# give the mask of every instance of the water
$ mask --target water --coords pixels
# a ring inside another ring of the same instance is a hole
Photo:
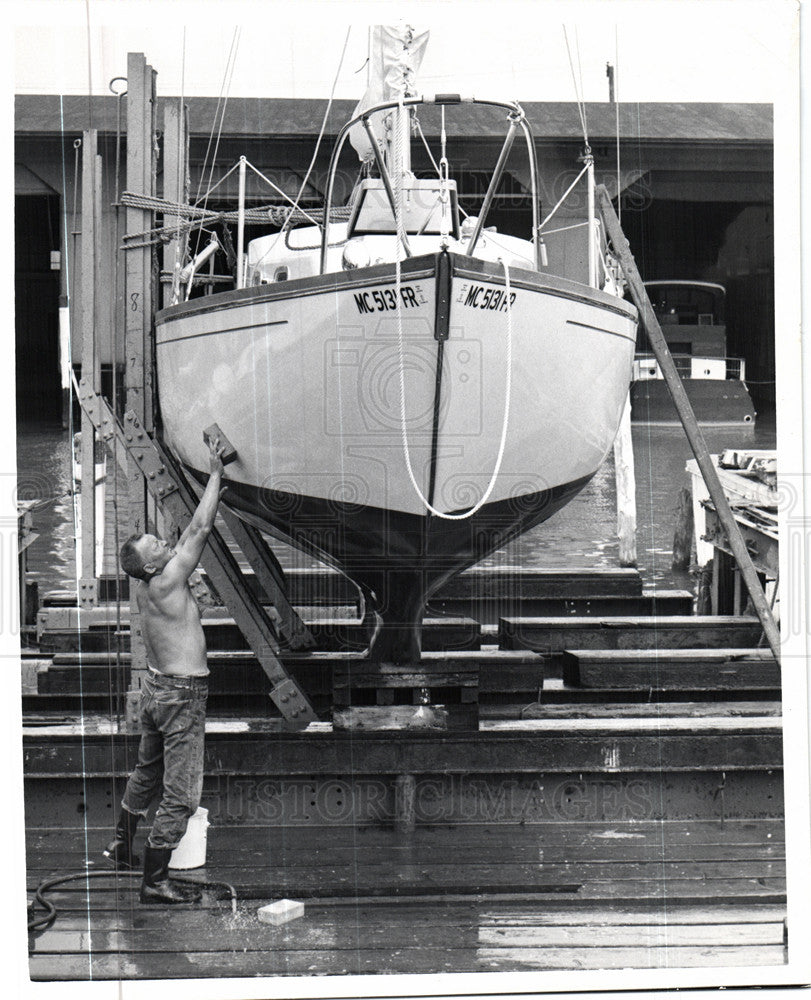
[[[41,593],[53,589],[76,589],[69,433],[51,425],[18,425],[17,455],[20,499],[37,499],[42,503],[34,512],[34,527],[40,536],[29,548],[29,570],[38,580]],[[689,575],[671,570],[671,552],[678,496],[681,486],[690,484],[684,465],[693,455],[681,428],[650,428],[634,425],[633,434],[637,489],[637,540],[639,568],[646,585],[667,589],[690,587]],[[484,565],[521,565],[527,567],[584,567],[609,568],[618,566],[618,553],[613,462],[610,457],[582,493],[550,520],[486,559]],[[754,435],[734,430],[704,431],[710,452],[731,448],[773,448],[776,444],[774,415],[759,416]],[[312,561],[295,550],[273,544],[283,565],[312,565]],[[106,546],[110,561],[115,550],[111,539]]]

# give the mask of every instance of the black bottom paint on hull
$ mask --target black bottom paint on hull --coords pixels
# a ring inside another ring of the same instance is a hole
[[[370,636],[369,657],[372,661],[399,664],[414,663],[420,660],[422,620],[427,600],[447,580],[535,526],[540,525],[569,502],[590,481],[591,475],[547,490],[485,505],[471,518],[455,521],[288,494],[229,481],[223,499],[229,507],[263,530],[337,568],[359,587],[365,599]],[[190,470],[201,484],[208,478]]]

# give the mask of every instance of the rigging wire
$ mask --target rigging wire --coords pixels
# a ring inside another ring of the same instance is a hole
[[[202,200],[204,209],[207,205],[208,199],[212,189],[211,184],[216,162],[224,121],[236,59],[241,30],[238,25],[234,31],[223,77],[223,81],[215,110],[214,121],[210,134],[200,173],[197,190],[193,204],[197,207],[200,203],[200,193],[202,189],[210,152],[211,160],[209,168],[209,186]],[[195,254],[199,251],[201,235],[199,232],[195,248]],[[216,129],[216,141],[213,137]]]
[[[186,28],[184,24],[182,38],[181,61],[181,82],[178,109],[177,148],[176,152],[177,174],[175,180],[175,190],[179,202],[187,199],[187,177],[188,171],[184,145],[189,144],[185,124],[185,76],[186,54]],[[174,241],[174,263],[173,274],[177,275],[182,265],[182,261],[185,257],[185,251],[190,230],[178,234]]]
[[[618,78],[619,78],[618,67],[618,28],[615,24],[615,57],[614,80],[615,122],[616,144],[617,193],[617,213],[620,226],[622,221],[621,186],[620,149],[620,132]]]
[[[579,86],[574,64],[566,26],[563,24],[563,29],[567,52],[575,91],[577,106],[584,138],[587,150],[589,146],[587,120],[585,105],[583,99],[581,86]],[[579,43],[578,45],[578,62],[579,60]],[[582,83],[582,72],[581,74],[581,85]]]

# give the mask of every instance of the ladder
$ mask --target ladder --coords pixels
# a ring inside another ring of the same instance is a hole
[[[255,572],[257,580],[274,606],[278,619],[275,625],[259,600],[247,587],[239,565],[216,526],[212,529],[201,558],[202,566],[273,686],[269,694],[291,729],[303,729],[317,717],[308,699],[285,669],[279,657],[281,650],[280,638],[288,647],[301,649],[313,644],[312,636],[290,604],[284,589],[280,566],[257,530],[250,529],[229,512],[223,512],[226,523]],[[123,425],[104,398],[85,379],[79,381],[78,398],[101,440],[113,451],[118,442],[138,465],[150,492],[162,510],[181,531],[189,524],[198,503],[198,497],[178,462],[161,443],[149,435],[132,410],[125,413]]]

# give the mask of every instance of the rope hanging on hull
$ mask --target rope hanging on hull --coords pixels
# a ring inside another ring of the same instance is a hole
[[[407,432],[405,408],[405,369],[401,287],[401,248],[406,245],[406,238],[403,207],[403,179],[401,147],[403,139],[401,129],[395,131],[395,219],[398,239],[396,246],[395,270],[399,363],[401,437],[404,457],[411,485],[428,513],[444,520],[466,520],[475,515],[488,501],[495,486],[504,456],[511,403],[512,375],[512,316],[510,302],[510,281],[509,268],[505,258],[499,258],[505,273],[507,335],[505,405],[498,456],[488,485],[483,495],[471,509],[460,514],[448,514],[437,509],[433,503],[433,472],[429,499],[424,495],[415,477],[411,461]],[[438,414],[439,401],[435,398],[434,409]]]

